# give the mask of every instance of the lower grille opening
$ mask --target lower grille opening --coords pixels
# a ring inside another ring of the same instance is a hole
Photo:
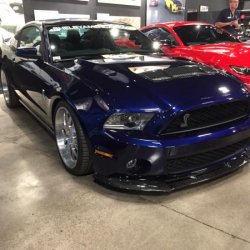
[[[249,140],[247,139],[241,141],[225,147],[198,154],[177,158],[167,160],[167,164],[165,170],[166,174],[179,174],[183,172],[190,171],[197,169],[222,159],[228,156],[232,155],[238,151],[245,148],[246,147]]]

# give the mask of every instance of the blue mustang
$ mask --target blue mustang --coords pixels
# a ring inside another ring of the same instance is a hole
[[[163,56],[159,51],[159,44],[151,42],[140,32],[128,25],[116,23],[74,20],[41,21],[27,23],[3,48],[1,71],[2,88],[6,104],[10,108],[16,107],[21,103],[55,134],[59,153],[66,170],[75,175],[83,175],[93,172],[96,180],[100,183],[126,190],[139,191],[169,192],[190,185],[213,179],[233,171],[246,164],[249,156],[250,118],[250,99],[249,94],[238,79],[209,67],[185,61],[177,61]]]

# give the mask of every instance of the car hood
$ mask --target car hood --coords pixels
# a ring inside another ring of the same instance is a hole
[[[202,56],[206,57],[206,61],[212,61],[216,66],[216,63],[221,64],[224,60],[224,64],[227,64],[241,66],[250,66],[250,59],[249,61],[250,53],[250,44],[236,43],[225,43],[221,44],[212,44],[193,46],[191,51],[196,53],[197,56],[202,57]],[[188,49],[190,50],[189,46]],[[203,53],[206,52],[205,54]]]
[[[128,109],[137,111],[164,110],[175,107],[179,109],[187,109],[196,107],[210,103],[221,102],[232,99],[240,99],[246,95],[239,81],[226,75],[219,73],[215,69],[205,66],[184,61],[172,60],[166,57],[149,56],[139,55],[120,55],[116,56],[110,55],[110,57],[91,59],[79,59],[77,63],[79,65],[74,73],[84,81],[91,82],[109,105],[115,109],[124,110]]]

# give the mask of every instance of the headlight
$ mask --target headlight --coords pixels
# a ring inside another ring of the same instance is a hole
[[[150,121],[154,114],[152,113],[115,113],[110,116],[105,123],[104,126],[105,129],[134,130],[143,130],[146,124]]]
[[[237,73],[243,75],[250,75],[250,68],[235,66],[230,66],[232,70],[233,70]]]
[[[248,91],[250,94],[250,85],[248,84],[244,84],[244,86],[247,92]]]

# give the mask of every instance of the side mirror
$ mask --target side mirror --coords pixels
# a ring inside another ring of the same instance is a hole
[[[247,42],[248,40],[248,38],[243,36],[238,38],[240,42]]]
[[[34,59],[38,59],[39,57],[37,49],[32,47],[33,48],[24,48],[20,47],[16,49],[16,56],[26,58]]]
[[[10,41],[11,37],[7,37],[6,39],[5,37],[3,41],[5,42],[5,43],[9,41]]]
[[[169,39],[164,39],[166,40],[161,40],[159,41],[161,45],[166,46],[175,47],[174,43],[172,43],[174,42]]]

